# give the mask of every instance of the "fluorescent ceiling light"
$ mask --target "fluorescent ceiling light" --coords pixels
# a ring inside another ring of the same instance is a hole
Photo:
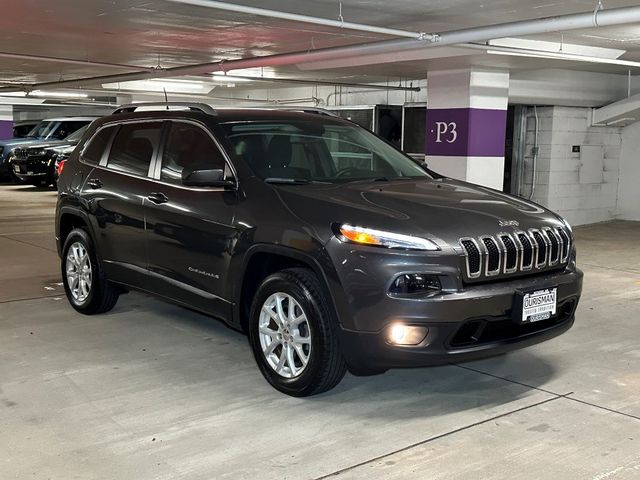
[[[27,95],[30,96],[40,97],[61,98],[87,98],[88,94],[80,92],[51,91],[33,90]]]
[[[488,41],[488,45],[492,46],[512,48],[520,50],[531,50],[539,52],[541,51],[546,52],[571,54],[592,57],[607,59],[616,59],[626,53],[626,50],[590,46],[566,43],[545,41],[516,38],[503,38]]]
[[[237,69],[233,69],[225,71],[221,70],[211,72],[215,75],[230,75],[256,77],[276,77],[276,70],[272,67],[250,67],[252,68]]]
[[[88,94],[80,92],[52,91],[34,90],[30,92],[2,92],[0,95],[7,97],[28,97],[51,98],[88,98]]]
[[[591,57],[579,55],[575,55],[560,53],[524,51],[520,50],[512,50],[508,49],[502,50],[490,49],[485,51],[488,54],[508,56],[521,57],[544,59],[551,59],[582,62],[606,64],[633,67],[640,67],[640,62],[601,58],[597,57]]]
[[[246,78],[240,77],[236,77],[232,75],[222,75],[214,74],[211,78],[215,81],[225,83],[233,83],[250,82],[251,80]]]
[[[203,82],[190,80],[174,79],[149,79],[147,80],[140,80],[111,83],[102,84],[102,88],[110,90],[126,90],[150,92],[162,92],[202,94],[207,94],[216,86]]]

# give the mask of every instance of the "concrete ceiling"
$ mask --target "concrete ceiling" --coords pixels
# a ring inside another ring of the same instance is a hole
[[[38,0],[4,0],[0,26],[0,48],[2,52],[121,64],[123,68],[115,67],[75,65],[37,60],[0,58],[0,85],[30,84],[129,72],[134,67],[171,67],[360,43],[391,38],[386,36],[182,5],[161,0],[68,0],[61,2]],[[342,15],[348,21],[425,32],[439,32],[512,21],[545,17],[594,10],[595,2],[591,0],[501,0],[481,2],[474,0],[343,0]],[[569,68],[599,72],[626,73],[626,67],[562,61],[488,55],[479,51],[470,51],[457,56],[438,58],[404,60],[400,57],[392,63],[313,70],[301,70],[294,66],[276,68],[272,74],[299,78],[357,82],[383,82],[389,79],[425,79],[427,69],[464,67],[471,65],[507,68],[513,70],[545,68]],[[568,32],[563,34],[563,42],[622,49],[627,51],[623,59],[640,61],[640,24]],[[337,0],[247,0],[235,3],[334,19],[339,15]],[[604,0],[605,8],[632,6],[638,1]],[[533,37],[560,43],[561,32]]]

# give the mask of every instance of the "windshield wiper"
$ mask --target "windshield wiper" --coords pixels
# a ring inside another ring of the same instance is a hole
[[[285,178],[273,177],[269,177],[262,180],[266,183],[273,184],[286,184],[293,185],[316,184],[326,184],[329,182],[325,182],[313,180],[298,178]]]
[[[380,182],[387,182],[399,180],[411,180],[412,177],[403,176],[393,177],[382,176],[378,177],[373,177],[361,179],[357,179],[346,183],[359,183]]]

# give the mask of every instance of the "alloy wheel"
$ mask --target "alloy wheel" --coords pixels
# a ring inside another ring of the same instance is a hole
[[[259,335],[260,343],[264,357],[271,368],[279,375],[285,378],[295,378],[302,374],[309,362],[311,351],[311,333],[307,317],[301,306],[291,295],[281,292],[277,292],[268,297],[261,308],[259,320]]]
[[[90,259],[86,248],[81,242],[74,242],[68,249],[66,260],[66,271],[67,283],[70,292],[73,298],[76,302],[81,303],[85,301],[91,292],[92,278],[92,271]]]

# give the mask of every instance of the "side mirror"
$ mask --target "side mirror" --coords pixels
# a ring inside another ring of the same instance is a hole
[[[182,181],[183,185],[188,186],[211,187],[219,187],[230,188],[235,186],[235,182],[229,180],[225,180],[224,175],[224,169],[214,169],[194,170],[184,169],[182,172]]]

